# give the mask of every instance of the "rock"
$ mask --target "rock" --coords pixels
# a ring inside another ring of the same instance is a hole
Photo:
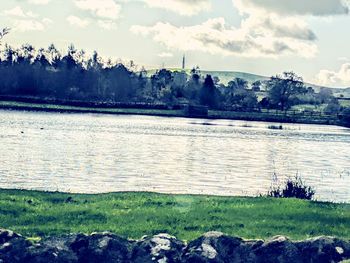
[[[350,243],[341,240],[336,238],[326,237],[319,237],[311,239],[305,241],[297,242],[296,245],[299,249],[303,259],[303,262],[322,262],[320,263],[327,262],[339,262],[350,259]]]
[[[167,234],[160,234],[152,237],[145,237],[140,241],[136,242],[133,249],[131,258],[131,262],[142,263],[150,262],[167,263],[174,263],[181,262],[181,258],[182,252],[185,246],[184,243],[178,240],[174,237]]]
[[[17,234],[10,230],[8,230],[0,229],[0,244],[3,244],[11,240],[12,239],[17,238],[22,236],[18,234]]]
[[[23,262],[27,252],[28,246],[29,248],[32,244],[20,235],[15,233],[12,231],[0,229],[0,262],[6,263],[10,263]]]
[[[183,262],[250,262],[255,262],[255,256],[252,250],[256,247],[261,245],[262,241],[250,241],[246,242],[239,238],[234,237],[230,237],[219,232],[209,232],[204,235],[196,240],[190,242],[185,250],[183,258]]]
[[[31,263],[44,263],[48,262],[57,263],[74,263],[78,262],[78,258],[75,253],[71,250],[70,245],[75,241],[78,236],[76,235],[68,235],[70,236],[54,237],[48,238],[43,240],[38,244],[31,246],[28,250],[28,252],[24,262]]]
[[[78,257],[78,262],[85,263],[93,263],[97,262],[102,263],[106,262],[107,263],[114,262],[118,263],[129,262],[129,257],[131,249],[131,245],[128,240],[122,238],[110,233],[103,233],[101,234],[93,234],[89,236],[83,235],[78,235],[76,239],[71,243],[70,247]]]
[[[346,262],[350,259],[350,242],[330,237],[320,237],[298,242],[294,242],[283,236],[277,236],[265,242],[257,240],[246,240],[236,237],[231,237],[219,232],[209,232],[186,245],[174,237],[167,234],[161,234],[150,237],[145,236],[139,241],[127,240],[110,233],[104,233],[88,235],[80,234],[46,238],[36,244],[32,244],[23,237],[11,231],[0,229],[0,263],[42,263],[46,262],[61,263],[85,263],[96,262],[100,263],[109,262],[125,263],[129,262],[142,263],[154,262],[163,263],[178,263],[182,262],[201,263],[237,263],[243,262],[254,263],[267,263],[271,262],[284,263],[314,263],[319,262],[323,263]]]
[[[267,241],[258,248],[254,249],[254,253],[255,253],[257,257],[256,262],[261,263],[273,263],[277,262],[282,263],[297,263],[302,262],[302,258],[298,249],[295,244],[290,241],[287,237],[281,236],[276,236],[271,239]]]

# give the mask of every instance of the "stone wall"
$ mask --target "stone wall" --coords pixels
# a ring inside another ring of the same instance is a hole
[[[0,230],[0,263],[12,263],[21,262],[25,263],[70,262],[79,262],[84,263],[95,262],[99,263],[108,262],[133,262],[140,263],[155,262],[164,263],[189,262],[193,263],[200,262],[283,262],[291,262],[295,263],[304,262],[339,262],[350,259],[350,242],[330,237],[320,237],[303,241],[294,242],[283,236],[277,236],[267,241],[257,240],[244,240],[240,238],[228,236],[217,232],[210,232],[187,244],[167,234],[161,234],[150,237],[146,236],[139,240],[128,240],[109,233],[98,233],[89,235],[75,234],[57,237],[52,237],[41,240],[39,243],[33,244],[20,235],[8,230]]]

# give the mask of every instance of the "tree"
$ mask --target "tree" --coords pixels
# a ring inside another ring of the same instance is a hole
[[[151,76],[151,79],[153,91],[153,95],[156,99],[159,95],[159,92],[163,89],[169,87],[173,80],[173,77],[172,72],[166,69],[162,69],[158,71],[155,74]]]
[[[200,104],[203,105],[209,106],[211,108],[215,108],[217,107],[218,99],[218,92],[216,88],[213,80],[211,76],[212,75],[207,75],[203,84],[202,88],[200,92]]]
[[[339,102],[335,97],[334,99],[330,101],[327,105],[324,110],[324,113],[327,114],[331,115],[334,114],[338,114],[340,112],[341,108],[341,106]]]
[[[29,44],[24,44],[21,48],[16,50],[16,63],[15,61],[16,67],[16,74],[18,85],[18,92],[21,94],[34,96],[38,94],[37,92],[38,86],[37,79],[40,79],[40,76],[35,76],[33,64],[36,51],[33,46]]]
[[[191,74],[189,79],[186,84],[184,91],[184,94],[185,98],[193,104],[198,104],[199,102],[199,94],[202,87],[201,78],[200,73],[198,67],[197,69],[194,68],[191,70]]]
[[[271,105],[276,107],[283,111],[287,109],[292,106],[292,102],[291,98],[296,95],[306,93],[306,90],[302,78],[298,76],[293,72],[285,72],[281,75],[278,75],[270,78],[270,79],[267,83],[268,97]]]
[[[256,92],[260,92],[261,90],[262,82],[258,80],[258,81],[253,82],[251,87],[252,89],[252,91]]]
[[[346,108],[341,112],[341,120],[344,125],[348,127],[350,127],[350,107]]]
[[[228,83],[228,88],[232,90],[241,89],[247,89],[248,87],[248,82],[244,79],[240,78],[236,78],[234,79]]]
[[[51,66],[56,67],[61,59],[61,55],[60,53],[54,45],[55,44],[51,44],[48,48],[47,51],[47,55],[50,62]]]
[[[236,78],[229,82],[227,87],[226,87],[224,92],[226,103],[230,106],[241,108],[245,108],[249,107],[250,108],[255,107],[256,104],[254,102],[256,96],[247,90],[248,86],[248,82],[245,80],[240,78]]]
[[[0,43],[1,45],[1,41],[4,37],[6,35],[10,32],[10,29],[9,28],[5,28],[1,30],[0,31]]]
[[[108,83],[109,89],[108,88],[110,94],[113,94],[114,100],[117,102],[126,102],[131,99],[134,95],[134,90],[132,86],[132,81],[131,81],[133,76],[132,72],[125,66],[122,64],[117,64],[117,65],[109,69],[105,69],[106,71],[106,80],[104,80]]]
[[[257,97],[255,93],[253,91],[241,88],[237,89],[231,89],[227,98],[226,96],[226,103],[230,106],[235,108],[244,109],[252,109],[257,107],[258,105]]]
[[[317,95],[317,96],[319,100],[320,104],[328,103],[333,100],[334,97],[333,94],[332,90],[329,88],[321,88],[318,94]]]

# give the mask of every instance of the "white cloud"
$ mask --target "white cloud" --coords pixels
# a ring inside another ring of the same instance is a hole
[[[160,57],[163,58],[170,58],[174,56],[172,53],[167,52],[163,52],[157,55]]]
[[[341,67],[339,71],[323,70],[322,70],[318,73],[316,77],[316,81],[318,84],[328,86],[326,85],[332,86],[336,85],[343,86],[350,86],[350,63],[344,63]]]
[[[285,15],[289,16],[294,15],[302,15],[323,16],[327,16],[343,14],[348,14],[349,10],[350,0],[316,0],[318,1],[310,0],[246,0],[233,0],[234,5],[236,6],[241,13],[254,14],[258,12],[273,13],[281,15]]]
[[[287,55],[298,56],[308,58],[313,57],[318,53],[318,48],[316,44],[317,36],[306,21],[307,16],[329,17],[335,15],[348,14],[349,10],[350,0],[319,0],[317,1],[307,0],[232,0],[234,5],[238,10],[242,17],[241,25],[237,28],[232,27],[227,24],[224,18],[219,18],[211,19],[201,24],[192,26],[182,27],[167,23],[159,22],[152,26],[132,26],[131,31],[137,34],[153,37],[154,41],[158,42],[170,49],[177,49],[183,51],[201,51],[213,54],[232,55],[250,57],[276,57]],[[160,6],[163,2],[163,8],[170,8],[171,5],[165,5],[164,1],[156,0],[143,0],[151,6]],[[190,5],[191,1],[179,0],[173,1],[168,2],[176,2],[179,4]],[[203,0],[193,1],[199,3],[208,4],[208,2]]]
[[[346,57],[340,57],[339,56],[338,61],[349,62],[350,62],[350,58]]]
[[[153,26],[149,27],[143,26],[134,26],[130,29],[133,33],[140,34],[144,36],[152,36],[155,41],[164,45],[169,49],[175,49],[183,51],[200,51],[213,54],[234,55],[248,57],[276,57],[282,55],[298,54],[304,57],[314,56],[317,51],[316,45],[312,42],[314,35],[299,21],[291,18],[287,20],[283,21],[273,17],[260,20],[253,18],[249,18],[243,21],[240,28],[236,28],[228,26],[224,18],[211,19],[199,25],[184,27],[178,27],[168,23],[159,22]]]
[[[42,24],[43,23],[46,25],[52,24],[53,22],[51,19],[47,18],[43,18],[42,20]]]
[[[90,11],[94,16],[105,19],[115,20],[119,18],[121,9],[121,6],[118,4],[113,0],[75,0],[75,5],[79,8],[83,10]]]
[[[97,25],[98,23],[98,26],[106,30],[111,30],[115,28],[117,27],[115,26],[117,26],[115,22],[111,20],[98,20]]]
[[[28,31],[44,31],[45,29],[45,24],[39,21],[33,20],[17,20],[15,21],[14,22],[14,30],[17,31],[23,32]]]
[[[80,18],[76,16],[70,15],[72,16],[68,16],[66,19],[69,23],[70,25],[82,28],[84,28],[88,26],[90,22],[88,21],[90,20]]]
[[[37,17],[39,16],[31,11],[25,11],[19,6],[14,7],[14,8],[7,10],[4,11],[3,14],[9,17],[13,24],[12,28],[16,31],[24,32],[27,31],[42,31],[46,29],[49,24],[53,23],[52,19],[47,18],[43,18],[41,19]]]
[[[160,8],[175,12],[181,15],[187,16],[191,16],[199,13],[203,11],[207,11],[211,9],[211,4],[209,0],[156,0],[140,0],[144,2],[149,6],[153,8]]]
[[[19,6],[17,6],[11,9],[7,10],[6,10],[2,13],[7,16],[18,17],[24,17],[22,18],[28,17],[32,18],[38,16],[31,11],[26,12]]]
[[[44,5],[48,4],[51,0],[29,0],[27,1],[31,4],[38,5]]]

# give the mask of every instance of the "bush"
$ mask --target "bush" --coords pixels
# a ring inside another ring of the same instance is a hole
[[[295,198],[307,200],[312,200],[313,196],[315,195],[315,191],[312,187],[308,186],[307,187],[299,176],[297,176],[293,179],[289,178],[286,182],[284,186],[284,187],[279,186],[275,187],[271,187],[270,192],[269,190],[268,195],[269,197],[282,198]]]
[[[268,129],[277,130],[283,130],[283,126],[282,125],[276,126],[278,125],[270,125],[269,124]]]
[[[350,108],[345,108],[341,113],[341,120],[343,124],[344,125],[348,127],[350,127]]]
[[[328,103],[329,104],[325,107],[324,112],[325,114],[329,114],[330,115],[334,114],[338,114],[341,109],[341,105],[340,105],[338,100],[336,99],[335,99]]]

